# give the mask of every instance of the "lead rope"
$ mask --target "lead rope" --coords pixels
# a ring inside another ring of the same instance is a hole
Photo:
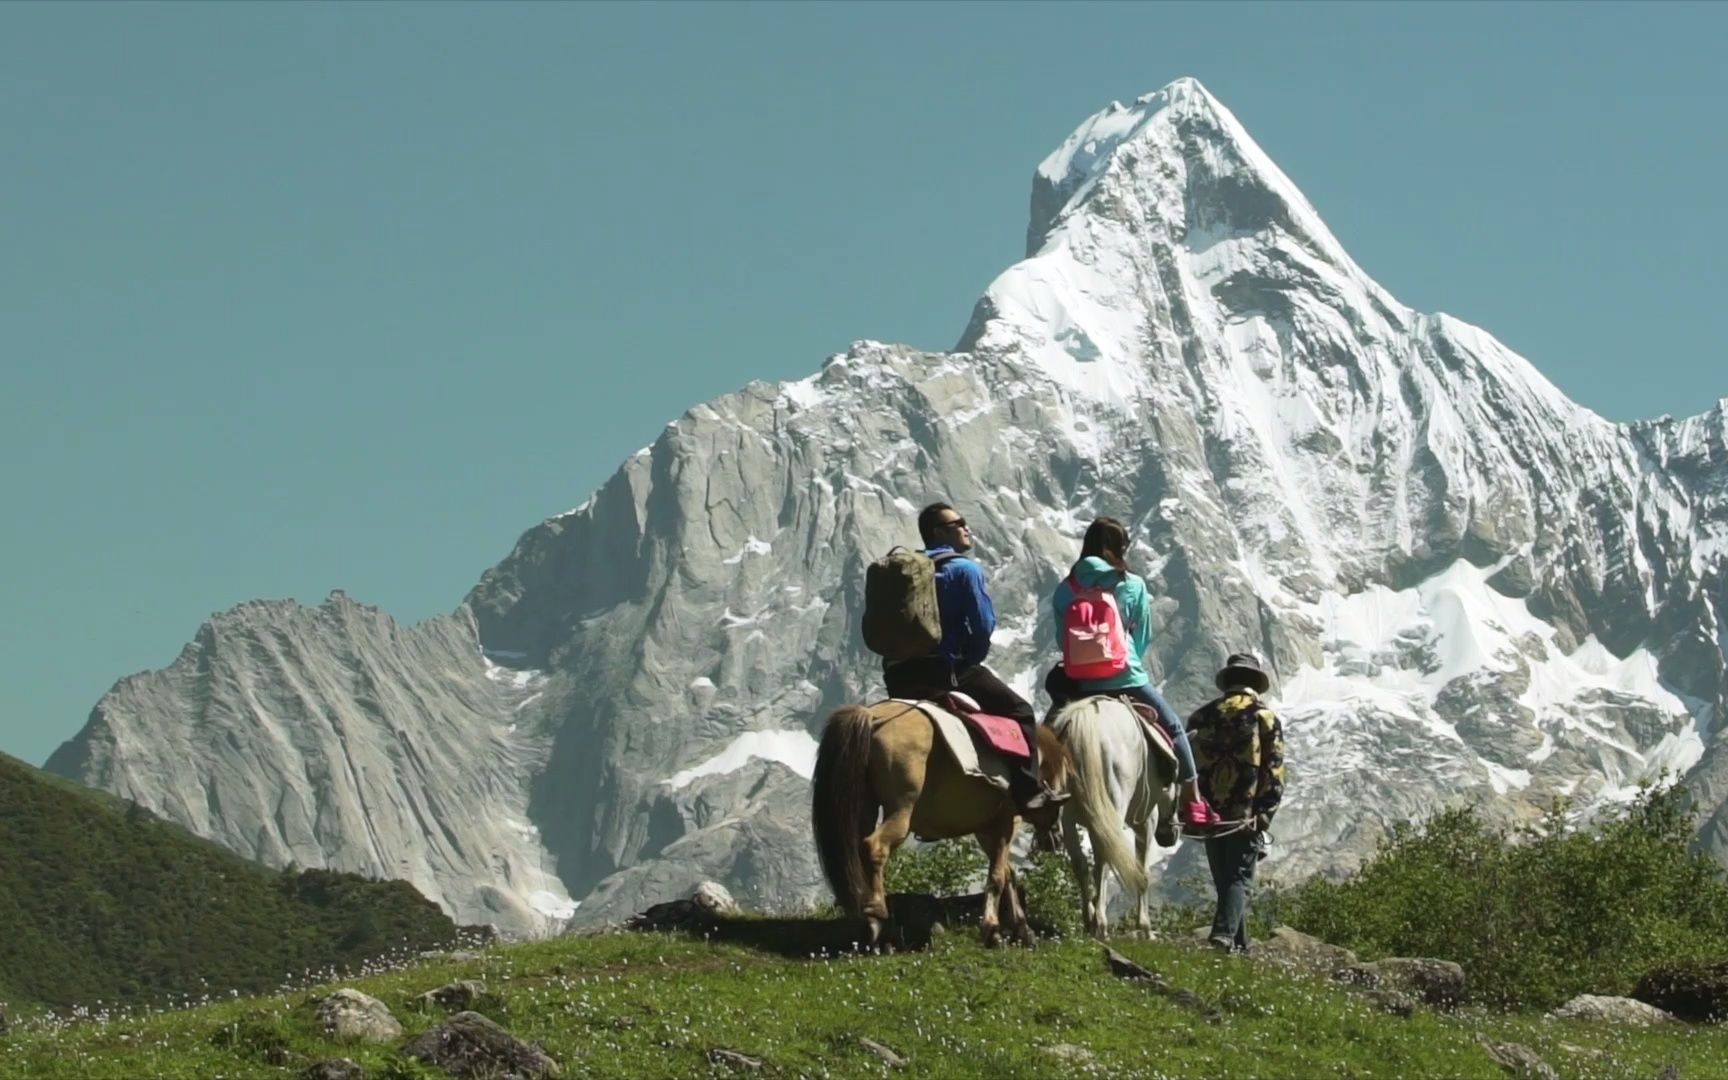
[[[1254,821],[1253,817],[1232,821],[1227,821],[1211,826],[1194,826],[1178,821],[1177,830],[1180,835],[1191,836],[1196,839],[1213,839],[1226,837],[1250,829]]]

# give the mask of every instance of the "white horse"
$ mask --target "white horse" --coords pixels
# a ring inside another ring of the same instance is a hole
[[[1175,845],[1176,790],[1174,757],[1153,748],[1138,716],[1127,702],[1113,697],[1088,697],[1062,708],[1050,723],[1072,758],[1070,789],[1074,795],[1062,813],[1062,829],[1080,897],[1083,920],[1088,933],[1103,938],[1108,928],[1105,865],[1115,868],[1124,888],[1137,895],[1137,928],[1151,931],[1149,884],[1150,844],[1155,827],[1160,846]],[[1128,858],[1124,827],[1135,834],[1135,857]],[[1084,827],[1097,860],[1089,860],[1079,833]]]

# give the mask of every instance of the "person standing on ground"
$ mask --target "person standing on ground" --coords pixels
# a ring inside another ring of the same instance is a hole
[[[1225,823],[1203,842],[1218,901],[1208,942],[1222,951],[1243,952],[1248,949],[1247,912],[1257,863],[1264,853],[1269,825],[1280,804],[1283,790],[1284,752],[1282,725],[1276,714],[1260,700],[1270,681],[1253,655],[1242,653],[1230,655],[1214,680],[1222,694],[1191,715],[1188,730],[1198,769],[1200,790]]]

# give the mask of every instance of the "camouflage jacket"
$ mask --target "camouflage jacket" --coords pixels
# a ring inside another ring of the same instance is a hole
[[[1206,704],[1189,718],[1187,727],[1198,771],[1201,793],[1226,821],[1242,820],[1257,814],[1271,814],[1278,808],[1283,791],[1284,747],[1281,722],[1251,689],[1237,689]]]

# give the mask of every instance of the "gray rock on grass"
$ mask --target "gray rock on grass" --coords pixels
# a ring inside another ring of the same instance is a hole
[[[739,914],[741,909],[729,890],[719,883],[710,880],[701,882],[692,893],[691,900],[701,910],[712,916],[731,916]]]
[[[478,1001],[486,990],[484,983],[473,980],[458,980],[419,995],[416,1000],[424,1007],[440,1007],[448,1009],[468,1009]]]
[[[487,1078],[505,1074],[523,1078],[555,1078],[562,1075],[561,1066],[538,1046],[518,1039],[492,1020],[478,1013],[467,1011],[455,1015],[411,1040],[400,1050],[403,1055],[438,1067],[458,1077]]]
[[[1066,1043],[1058,1043],[1042,1047],[1042,1052],[1061,1061],[1066,1065],[1077,1068],[1089,1066],[1096,1062],[1096,1057],[1090,1049],[1081,1045]]]
[[[1462,999],[1466,980],[1464,970],[1455,962],[1429,958],[1405,958],[1399,957],[1357,964],[1339,969],[1333,976],[1339,981],[1372,989],[1396,991],[1413,996],[1425,1004],[1442,1009],[1452,1008]]]
[[[1475,1038],[1486,1054],[1510,1074],[1523,1080],[1559,1080],[1558,1072],[1531,1049],[1521,1044],[1495,1040],[1478,1031]]]
[[[859,1043],[862,1048],[873,1054],[884,1062],[889,1068],[902,1068],[909,1064],[907,1060],[894,1050],[867,1037],[859,1037]]]
[[[396,1041],[404,1035],[404,1029],[385,1004],[377,999],[354,989],[343,988],[320,1000],[316,1006],[318,1020],[327,1034],[339,1040],[383,1043]]]
[[[1418,1003],[1409,995],[1397,990],[1374,988],[1361,990],[1361,996],[1380,1010],[1391,1015],[1406,1017],[1414,1015],[1418,1009]]]
[[[1265,959],[1303,970],[1328,973],[1357,964],[1358,960],[1354,952],[1346,948],[1336,946],[1287,926],[1278,926],[1266,938],[1253,942],[1253,954],[1256,959]]]
[[[711,1048],[707,1054],[707,1060],[712,1064],[724,1067],[733,1071],[760,1072],[764,1065],[762,1060],[725,1048]]]
[[[1675,1016],[1653,1005],[1627,997],[1580,994],[1547,1014],[1553,1019],[1571,1019],[1642,1026],[1678,1022]]]

